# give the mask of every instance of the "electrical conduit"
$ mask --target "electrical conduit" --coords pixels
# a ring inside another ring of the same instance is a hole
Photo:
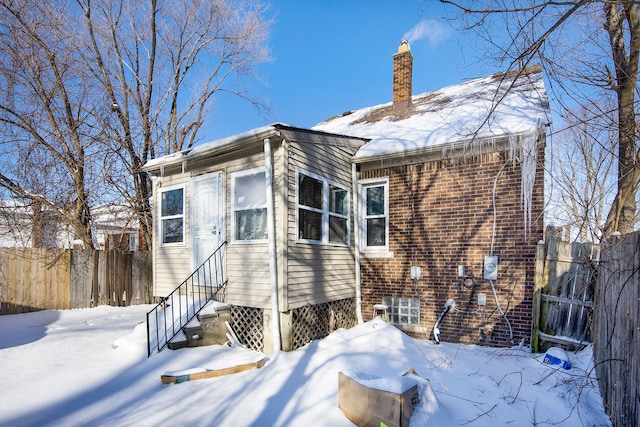
[[[494,180],[493,190],[492,194],[493,210],[493,227],[491,240],[490,255],[493,256],[494,254],[494,246],[496,231],[497,214],[496,201],[497,181],[504,168],[508,162],[505,162],[500,169],[497,174]],[[511,324],[508,318],[502,308],[497,295],[494,284],[493,280],[489,280],[497,307],[500,313],[505,320],[509,328],[509,332],[510,340],[513,340],[513,333]]]

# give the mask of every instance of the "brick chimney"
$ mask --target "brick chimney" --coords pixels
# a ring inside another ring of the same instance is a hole
[[[411,104],[412,90],[412,65],[413,57],[410,51],[408,40],[402,40],[398,48],[398,52],[394,54],[393,61],[393,109],[396,110],[406,109]]]

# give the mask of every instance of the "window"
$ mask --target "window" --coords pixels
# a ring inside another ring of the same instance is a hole
[[[129,234],[129,251],[138,251],[138,235],[136,234]]]
[[[298,241],[329,244],[349,245],[350,238],[349,211],[349,193],[348,189],[314,174],[307,172],[298,171],[297,175],[298,225]]]
[[[232,175],[232,190],[233,240],[239,242],[264,241],[268,239],[267,224],[267,207],[265,174],[265,170],[261,168],[237,173]]]
[[[420,300],[417,298],[391,297],[382,297],[383,303],[389,307],[390,323],[397,325],[402,325],[419,326],[420,320]]]
[[[384,250],[388,248],[388,222],[389,218],[388,211],[388,180],[382,181],[361,181],[363,202],[362,207],[362,214],[363,220],[362,224],[364,245],[365,249]]]
[[[161,245],[181,244],[184,243],[184,188],[179,188],[167,189],[161,190],[160,195],[160,231]]]

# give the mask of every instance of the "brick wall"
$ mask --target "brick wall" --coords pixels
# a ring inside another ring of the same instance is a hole
[[[410,51],[406,50],[395,54],[393,60],[393,102],[394,108],[405,108],[410,104],[412,93],[412,65],[413,57]]]
[[[501,305],[512,325],[515,345],[525,336],[529,344],[536,244],[543,236],[543,179],[544,144],[540,144],[538,152],[538,167],[532,205],[533,224],[526,237],[521,199],[521,170],[519,164],[508,161],[506,153],[485,154],[481,156],[381,169],[359,173],[360,179],[388,176],[390,216],[389,249],[393,256],[389,258],[362,257],[362,285],[363,313],[366,321],[372,317],[374,304],[380,303],[384,296],[420,298],[420,329],[410,334],[418,338],[433,339],[432,329],[448,298],[456,301],[456,311],[448,314],[440,327],[442,341],[511,346],[508,325],[498,312],[489,281],[482,280],[484,256],[491,252],[493,221],[493,193],[494,179],[499,174],[496,190],[496,235],[492,252],[499,257],[498,280],[494,282]],[[463,265],[479,279],[474,289],[459,285],[457,265]],[[410,268],[413,264],[422,268],[422,277],[415,286],[410,277]],[[486,293],[487,303],[484,313],[477,305],[477,293]]]

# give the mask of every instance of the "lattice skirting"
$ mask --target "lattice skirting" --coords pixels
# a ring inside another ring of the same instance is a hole
[[[335,330],[341,328],[347,329],[357,325],[355,299],[345,299],[316,305],[309,305],[292,310],[292,349],[298,348],[316,339],[320,339],[325,337]]]
[[[309,305],[291,310],[292,330],[291,334],[292,338],[291,348],[296,349],[316,339],[322,339],[338,328],[349,329],[357,324],[355,299],[345,299],[316,305]],[[238,306],[231,306],[231,326],[239,341],[248,348],[255,351],[264,352],[264,316],[263,309]]]
[[[239,341],[249,349],[260,352],[264,352],[264,331],[263,310],[258,308],[253,308],[233,305],[231,308],[231,326]]]

